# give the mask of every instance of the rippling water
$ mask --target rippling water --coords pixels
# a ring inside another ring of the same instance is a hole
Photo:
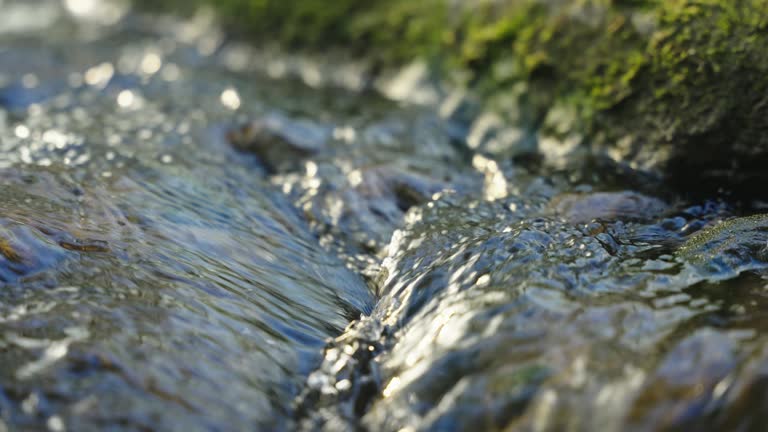
[[[287,427],[291,401],[320,357],[325,338],[339,334],[350,319],[370,310],[373,298],[362,278],[320,247],[308,224],[280,189],[265,180],[258,162],[234,151],[224,139],[224,131],[242,116],[280,109],[311,112],[324,104],[322,97],[291,83],[282,84],[231,73],[199,53],[198,48],[178,41],[174,32],[144,32],[134,22],[112,28],[84,22],[77,26],[54,5],[45,4],[41,11],[59,16],[49,25],[30,33],[10,32],[0,35],[0,119],[0,184],[0,417],[10,428],[66,427],[72,430],[108,428],[151,430],[222,430]],[[19,1],[1,10],[34,22],[39,16]],[[222,94],[243,100],[238,113]]]
[[[497,148],[504,131],[487,132],[480,120],[466,130],[425,108],[387,100],[369,91],[355,73],[280,60],[226,40],[203,14],[189,22],[140,18],[106,2],[0,1],[0,430],[271,430],[278,429],[464,430],[468,428],[526,430],[759,429],[768,412],[765,263],[768,223],[761,216],[720,223],[734,214],[723,202],[687,203],[670,193],[658,198],[623,189],[610,175],[585,168],[537,169],[537,164],[472,153],[471,148]]]

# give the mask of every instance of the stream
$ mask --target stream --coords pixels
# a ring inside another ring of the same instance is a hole
[[[661,430],[759,430],[768,416],[768,247],[768,216],[743,217],[732,205],[720,200],[687,201],[668,190],[628,186],[608,170],[585,163],[555,168],[521,158],[507,158],[466,145],[466,140],[495,140],[476,123],[458,123],[428,104],[389,98],[349,76],[354,85],[338,86],[340,71],[270,55],[230,40],[203,14],[186,21],[140,16],[112,3],[81,0],[0,0],[0,430],[88,431],[93,430],[468,430],[578,431]]]

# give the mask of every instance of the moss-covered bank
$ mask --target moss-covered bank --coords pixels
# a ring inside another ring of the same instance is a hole
[[[182,2],[187,10],[190,4],[209,4],[215,7],[229,27],[256,40],[278,41],[289,49],[319,50],[337,46],[381,65],[395,65],[419,58],[428,59],[490,101],[523,86],[536,123],[545,123],[546,113],[553,107],[575,113],[566,129],[559,125],[551,130],[561,134],[576,132],[599,153],[641,169],[665,174],[680,180],[712,178],[718,183],[763,177],[763,164],[768,162],[768,51],[768,0],[492,0],[469,2],[446,0],[335,0],[198,0]],[[136,0],[144,5],[156,2]]]

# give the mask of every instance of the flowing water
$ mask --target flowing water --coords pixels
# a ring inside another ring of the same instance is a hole
[[[768,257],[768,222],[762,215],[721,222],[734,216],[729,205],[718,201],[688,203],[670,193],[657,197],[628,190],[609,173],[586,168],[543,169],[535,162],[476,154],[464,142],[478,140],[479,125],[456,125],[429,108],[385,99],[351,73],[276,59],[227,40],[203,15],[189,22],[140,18],[110,3],[75,0],[61,2],[0,0],[0,430],[290,430],[294,429],[447,430],[664,430],[668,429],[759,430],[768,414],[768,293],[763,273]]]

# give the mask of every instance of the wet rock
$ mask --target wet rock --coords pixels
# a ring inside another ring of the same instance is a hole
[[[370,404],[378,395],[381,384],[380,372],[377,364],[372,359],[380,353],[385,329],[381,326],[370,321],[352,322],[342,335],[337,338],[325,349],[323,361],[319,368],[308,377],[307,386],[297,400],[297,414],[301,420],[300,425],[303,430],[316,430],[322,428],[326,430],[342,429],[356,422],[368,409]]]
[[[576,224],[589,222],[595,220],[606,220],[610,221],[621,220],[650,220],[660,217],[670,206],[658,199],[630,191],[621,192],[603,192],[583,194],[565,194],[554,197],[550,205],[556,215],[560,216],[572,223]]]
[[[499,122],[483,115],[470,134],[470,146],[496,154],[513,154],[538,144],[532,126],[544,125],[542,149],[557,161],[572,150],[589,148],[625,167],[672,179],[689,190],[717,190],[725,186],[744,193],[765,195],[758,185],[766,178],[764,167],[768,158],[768,140],[765,136],[768,80],[764,79],[768,70],[763,14],[766,0],[748,0],[727,2],[665,1],[590,2],[541,0],[481,2],[425,0],[416,5],[406,0],[376,1],[367,8],[358,8],[349,0],[331,6],[306,4],[299,13],[275,0],[257,3],[199,0],[216,8],[227,23],[256,38],[281,42],[292,49],[305,48],[325,54],[331,46],[371,61],[373,71],[415,62],[429,64],[442,77],[461,76],[486,105],[506,113]],[[417,95],[428,86],[400,85],[396,94],[405,97]],[[446,111],[450,114],[458,104],[448,99]],[[181,0],[168,0],[167,6],[186,6]],[[152,1],[136,0],[140,5],[157,7]]]
[[[409,209],[428,203],[435,195],[447,190],[483,191],[483,174],[471,168],[462,150],[454,145],[450,130],[437,120],[433,113],[415,110],[374,120],[363,128],[336,126],[333,138],[325,148],[303,161],[301,173],[290,172],[272,177],[271,181],[288,195],[307,220],[323,246],[345,259],[348,265],[371,279],[377,274],[383,248],[389,241],[394,230],[403,225],[403,220]]]
[[[302,167],[304,159],[324,149],[332,136],[332,129],[306,120],[293,119],[277,112],[273,112],[228,133],[227,138],[232,145],[239,149],[252,152],[258,156],[269,172],[273,173],[295,171]]]
[[[75,239],[75,241],[60,241],[59,245],[65,249],[75,251],[93,253],[93,252],[102,253],[110,252],[109,244],[103,240],[85,239],[86,240]]]
[[[315,90],[276,94],[263,100],[290,105],[229,136],[232,143],[254,151],[274,175],[266,181],[204,140],[206,124],[220,121],[219,93],[209,91],[211,78],[251,83],[266,92],[277,83],[221,71],[204,56],[190,65],[170,50],[198,51],[211,43],[188,45],[165,32],[170,44],[155,45],[159,35],[127,31],[119,26],[83,43],[76,34],[60,42],[79,54],[56,57],[80,73],[105,62],[123,67],[135,51],[162,53],[162,69],[175,64],[174,79],[153,78],[146,68],[119,82],[142,96],[143,105],[130,110],[116,109],[114,97],[90,86],[66,94],[69,102],[56,108],[44,101],[23,120],[33,138],[55,128],[79,135],[89,157],[75,165],[69,150],[49,151],[30,140],[2,139],[23,158],[8,160],[31,181],[3,183],[4,218],[15,221],[0,233],[0,272],[19,274],[24,287],[2,286],[0,306],[0,412],[12,427],[39,429],[66,422],[67,429],[293,429],[295,416],[289,400],[300,393],[301,424],[308,428],[393,430],[484,429],[619,431],[630,422],[650,428],[686,423],[686,410],[721,401],[759,426],[765,413],[743,401],[765,401],[765,369],[748,362],[728,400],[716,397],[722,381],[765,343],[761,278],[743,271],[752,269],[762,234],[751,237],[755,223],[682,247],[705,252],[670,254],[667,241],[681,239],[711,222],[706,210],[671,212],[631,193],[565,198],[560,209],[550,198],[568,187],[540,178],[537,194],[499,160],[477,158],[475,169],[428,115],[416,118],[406,106],[386,105],[387,118],[382,121],[367,94],[343,113],[331,104],[306,103]],[[487,63],[508,82],[519,72],[548,84],[563,76],[562,88],[579,88],[584,76],[597,87],[578,94],[609,96],[596,109],[602,114],[629,98],[641,67],[623,57],[613,69],[599,53],[623,52],[610,42],[619,39],[647,47],[620,13],[575,14],[569,7],[545,33],[526,26],[550,21],[534,7],[535,19],[515,19],[522,29],[497,20],[496,3],[477,14],[480,31],[453,39],[469,57],[461,62],[480,75]],[[445,30],[445,21],[432,2],[379,3],[397,27]],[[477,128],[478,150],[507,155],[529,147],[528,133],[499,123],[487,130]],[[384,263],[371,283],[383,299],[372,313],[373,293],[319,242]],[[584,53],[559,35],[562,24],[599,43]],[[500,64],[483,56],[510,45],[525,65]],[[309,116],[336,117],[333,128],[286,116],[300,103]],[[568,60],[598,59],[598,63],[571,75]],[[277,8],[266,19],[291,18],[295,8],[268,2]],[[37,265],[34,256],[49,256],[49,250],[73,259]],[[742,273],[748,290],[716,281]],[[365,24],[338,10],[332,22]],[[544,148],[582,145],[571,139],[546,142]],[[297,37],[327,43],[299,25]],[[429,26],[411,26],[421,12],[428,11]],[[367,27],[400,35],[374,18]],[[731,273],[699,271],[713,262]],[[67,29],[38,36],[43,45]],[[605,23],[621,37],[613,39],[602,32]],[[10,54],[27,51],[27,44],[11,45]],[[552,121],[579,124],[578,120],[552,115]],[[687,2],[666,2],[689,12]],[[618,159],[638,162],[631,151]],[[324,3],[309,14],[330,11]],[[420,31],[403,33],[412,42]],[[47,280],[29,280],[46,271]],[[606,140],[616,146],[634,143]]]
[[[768,215],[755,215],[727,220],[693,235],[677,250],[676,255],[679,259],[703,267],[716,274],[721,274],[725,277],[732,276],[737,269],[765,267],[768,263]]]
[[[355,353],[355,335],[366,342],[375,334],[374,355],[364,370],[377,369],[378,395],[372,399],[343,398],[337,406],[325,401],[323,410],[309,416],[314,427],[365,427],[375,430],[465,428],[480,424],[484,429],[559,430],[621,430],[634,424],[654,428],[686,421],[685,413],[711,400],[695,393],[702,375],[710,391],[738,365],[738,354],[749,347],[729,338],[732,354],[716,355],[711,351],[722,344],[723,334],[709,331],[706,316],[717,317],[724,328],[760,328],[764,322],[725,319],[733,307],[705,297],[701,286],[751,269],[747,256],[734,259],[730,276],[700,272],[698,267],[685,265],[667,252],[666,238],[683,238],[687,226],[704,226],[713,209],[691,207],[665,218],[652,211],[635,220],[612,220],[619,211],[609,205],[601,230],[551,217],[552,202],[512,196],[497,202],[475,202],[450,194],[410,211],[404,228],[395,232],[378,281],[382,298],[372,315],[364,318],[329,346],[331,351]],[[360,367],[359,359],[337,361],[340,356],[327,356],[315,379],[332,388]],[[361,421],[347,415],[358,402],[369,406]],[[597,197],[610,202],[627,198],[619,194]],[[626,192],[634,206],[643,199]],[[681,390],[667,399],[673,387]],[[665,205],[656,210],[674,211]],[[738,300],[743,306],[749,295]]]
[[[325,165],[320,168],[325,171],[322,175],[315,173],[301,177],[280,178],[279,182],[290,187],[290,195],[320,239],[321,244],[343,258],[350,266],[371,279],[377,275],[382,252],[397,227],[401,226],[409,209],[429,202],[436,193],[461,185],[386,164],[355,170],[345,175],[336,167]]]

